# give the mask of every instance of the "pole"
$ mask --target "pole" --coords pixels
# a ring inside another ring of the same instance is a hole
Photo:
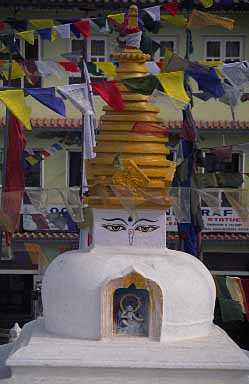
[[[1,204],[3,204],[3,195],[5,191],[6,193],[6,186],[7,166],[8,149],[9,139],[9,130],[10,116],[10,112],[8,108],[6,108],[6,123],[4,131],[3,142],[3,155],[2,176],[2,197]],[[8,72],[8,88],[11,87],[12,67],[12,53],[11,51],[9,55]],[[1,258],[3,255],[3,232],[4,231],[0,230],[0,246]],[[14,43],[14,34],[10,36],[13,40]]]
[[[84,114],[82,114],[82,140],[81,161],[81,201],[83,201],[84,196],[84,192],[86,188],[85,182],[86,178],[85,165],[85,129],[84,118]],[[88,247],[88,235],[89,231],[88,226],[85,227],[80,229],[79,249],[82,251],[87,251]],[[83,47],[81,59],[81,81],[83,84],[86,80],[85,78],[84,67],[84,57],[85,47],[83,44]]]

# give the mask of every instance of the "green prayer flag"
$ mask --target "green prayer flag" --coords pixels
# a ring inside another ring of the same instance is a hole
[[[154,89],[158,89],[162,91],[163,93],[163,89],[161,85],[159,80],[154,76],[153,75],[150,75],[146,76],[137,78],[133,78],[123,79],[122,82],[125,86],[131,90],[141,94],[147,95],[151,95]]]

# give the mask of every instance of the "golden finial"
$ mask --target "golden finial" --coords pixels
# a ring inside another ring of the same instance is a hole
[[[138,7],[136,5],[132,5],[129,7],[128,14],[128,28],[138,28]]]

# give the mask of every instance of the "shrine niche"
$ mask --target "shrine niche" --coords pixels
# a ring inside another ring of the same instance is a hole
[[[158,284],[151,280],[144,277],[139,273],[132,271],[123,277],[112,280],[107,283],[103,289],[102,296],[101,315],[101,333],[102,337],[147,337],[160,340],[162,317],[162,293]]]

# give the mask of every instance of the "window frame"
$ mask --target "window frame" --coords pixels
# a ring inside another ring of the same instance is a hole
[[[66,152],[66,187],[69,188],[74,188],[69,185],[70,179],[70,153],[73,152],[81,153],[82,152],[81,149],[67,149]],[[78,186],[81,187],[81,186],[82,185]]]
[[[25,50],[26,44],[29,45],[29,43],[24,40],[20,38],[15,39],[19,41],[19,48],[21,56],[23,56],[25,60],[29,60],[29,59],[25,57]],[[39,35],[35,35],[35,37],[34,38],[38,40],[38,61],[42,60],[42,40]],[[25,86],[25,77],[24,77],[15,80],[20,80],[20,87],[18,88],[24,88]],[[42,80],[43,80],[41,76],[41,88],[43,85]],[[3,80],[1,80],[1,86],[3,86]],[[37,87],[37,85],[32,86],[35,87]],[[2,46],[1,44],[0,42],[0,46]],[[30,87],[31,88],[32,88],[31,84]],[[13,79],[14,82],[14,80],[16,79]]]
[[[209,61],[216,61],[214,60],[221,61],[225,61],[223,62],[230,61],[228,62],[237,61],[242,61],[244,57],[244,40],[243,36],[236,36],[238,37],[232,36],[205,36],[203,40],[204,46],[204,60]],[[227,58],[226,57],[226,43],[229,42],[234,42],[232,41],[236,41],[240,42],[240,57],[231,61],[231,59]],[[210,42],[220,42],[220,58],[211,58],[213,57],[207,55],[207,43]]]
[[[178,51],[178,37],[175,35],[163,35],[154,37],[153,38],[154,41],[159,43],[160,45],[160,42],[173,42],[174,46],[174,53],[177,53]],[[157,62],[161,61],[163,58],[163,56],[160,56],[160,48],[158,48],[158,49],[155,53],[153,59]]]
[[[109,54],[108,41],[108,36],[104,35],[93,35],[88,38],[89,39],[84,40],[82,37],[78,39],[75,37],[71,37],[69,41],[69,47],[68,45],[69,52],[72,52],[72,41],[74,40],[81,41],[85,41],[86,43],[86,61],[89,62],[91,61],[91,41],[94,40],[104,40],[105,42],[105,56],[104,61],[108,61],[110,56]],[[81,72],[77,73],[69,72],[69,82],[70,84],[70,79],[75,78],[80,78],[81,76]],[[98,79],[102,79],[102,80],[107,77],[105,76],[107,75],[99,76],[90,75],[91,78]]]
[[[43,159],[40,163],[40,187],[29,187],[25,185],[25,190],[39,190],[43,188],[44,188],[44,161]],[[44,149],[38,148],[31,148],[27,147],[26,150],[32,150],[34,152],[40,152]]]

